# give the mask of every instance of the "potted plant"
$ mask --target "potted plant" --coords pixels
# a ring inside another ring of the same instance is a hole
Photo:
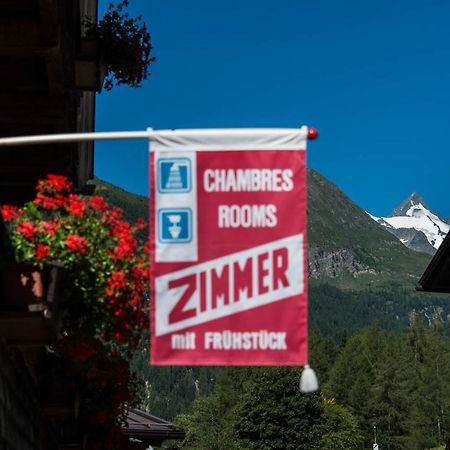
[[[65,176],[50,175],[38,182],[36,198],[20,208],[4,205],[0,209],[9,233],[11,246],[17,263],[30,265],[33,271],[39,271],[55,265],[64,268],[64,280],[60,307],[63,317],[61,338],[53,347],[55,355],[63,360],[66,378],[80,395],[80,429],[89,436],[92,444],[90,448],[109,449],[117,448],[107,439],[95,439],[96,433],[100,428],[106,432],[98,436],[118,436],[124,419],[127,404],[133,400],[132,382],[126,357],[141,338],[143,329],[147,327],[147,293],[148,271],[147,244],[138,241],[136,234],[147,226],[141,218],[133,225],[124,220],[122,209],[110,206],[101,196],[82,197],[71,192],[71,184]]]
[[[16,262],[23,264],[32,264],[36,269],[43,269],[55,263],[65,269],[64,295],[65,325],[68,330],[86,329],[89,335],[106,340],[112,339],[118,342],[130,342],[139,337],[146,318],[142,302],[146,291],[148,260],[145,245],[136,239],[135,234],[146,226],[142,219],[133,225],[123,220],[123,212],[120,208],[112,207],[100,196],[83,197],[70,192],[71,184],[64,176],[50,175],[45,179],[38,182],[36,198],[19,208],[3,204],[2,214],[8,228]]]
[[[86,22],[87,30],[87,36],[81,41],[81,56],[77,64],[76,81],[79,86],[82,81],[81,74],[83,69],[87,72],[87,64],[94,61],[98,62],[95,79],[101,83],[102,69],[105,78],[103,87],[108,91],[116,85],[126,84],[132,87],[140,87],[142,82],[149,75],[149,65],[156,59],[150,55],[152,48],[150,40],[150,34],[141,16],[130,18],[126,9],[128,5],[128,0],[122,0],[118,5],[110,4],[102,19],[98,23]],[[97,85],[95,90],[100,90]]]

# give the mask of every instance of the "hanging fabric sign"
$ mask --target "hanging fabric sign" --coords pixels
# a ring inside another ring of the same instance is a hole
[[[306,151],[307,127],[297,129],[242,129],[156,131],[151,134],[150,168],[151,314],[151,363],[164,365],[301,365],[307,362],[306,180]]]

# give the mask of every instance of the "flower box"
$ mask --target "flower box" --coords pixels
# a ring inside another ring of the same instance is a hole
[[[59,312],[59,295],[62,273],[62,269],[55,265],[50,265],[42,271],[32,264],[15,264],[8,267],[0,273],[0,336],[8,341],[23,344],[42,344],[54,341],[59,335],[61,324],[61,316]]]
[[[31,264],[13,264],[6,267],[2,272],[0,280],[1,282],[1,293],[0,308],[2,311],[33,312],[43,313],[44,317],[50,318],[56,307],[55,302],[57,295],[60,273],[61,269],[57,266],[50,266],[43,270]]]
[[[84,91],[101,91],[106,74],[106,67],[103,61],[101,46],[100,42],[98,38],[89,36],[81,38],[79,54],[75,62],[75,85],[77,89]]]

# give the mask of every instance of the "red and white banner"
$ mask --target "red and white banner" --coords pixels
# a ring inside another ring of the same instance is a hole
[[[308,362],[307,347],[306,176],[306,153],[307,127],[297,129],[245,129],[157,131],[152,133],[150,162],[151,319],[151,363],[164,365],[302,365]]]

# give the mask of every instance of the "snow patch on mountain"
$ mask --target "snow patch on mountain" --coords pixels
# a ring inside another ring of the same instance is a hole
[[[450,226],[444,222],[436,215],[432,213],[423,205],[421,203],[412,206],[406,211],[406,216],[398,216],[381,218],[384,222],[396,229],[405,228],[412,228],[425,234],[429,243],[435,248],[438,248],[449,231]]]
[[[450,229],[450,225],[440,219],[438,215],[429,208],[418,194],[413,193],[398,207],[394,210],[393,215],[386,217],[376,217],[368,213],[369,216],[383,226],[389,231],[397,236],[404,245],[415,250],[434,253],[441,244]]]

